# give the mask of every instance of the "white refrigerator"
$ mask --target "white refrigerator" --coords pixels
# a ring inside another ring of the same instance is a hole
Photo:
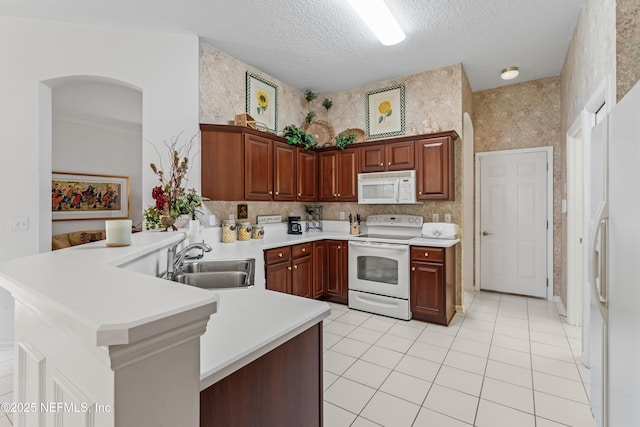
[[[591,383],[590,398],[592,408],[598,427],[617,427],[640,426],[640,84],[634,87],[612,110],[606,118],[593,129],[591,144],[591,200],[589,210],[590,237],[589,280],[593,291],[591,299],[590,318],[590,341]]]

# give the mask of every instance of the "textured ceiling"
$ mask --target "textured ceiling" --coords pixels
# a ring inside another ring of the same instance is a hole
[[[197,34],[205,42],[247,63],[300,90],[309,89],[323,93],[337,91],[391,78],[462,63],[474,91],[530,80],[559,75],[579,15],[586,0],[385,0],[407,35],[406,41],[394,46],[382,46],[343,0],[109,0],[0,0],[0,15],[5,15],[170,32]],[[499,70],[512,64],[521,67],[521,76],[509,83],[499,79]]]

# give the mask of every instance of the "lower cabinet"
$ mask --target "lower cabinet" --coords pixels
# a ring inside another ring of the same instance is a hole
[[[313,279],[314,275],[313,260],[313,243],[306,243],[285,247],[272,249],[265,251],[265,266],[266,288],[271,290],[311,298],[313,297]]]
[[[411,247],[410,305],[413,319],[446,325],[448,325],[455,313],[455,247],[443,248],[421,247]]]
[[[331,301],[344,304],[348,304],[348,242],[340,240],[324,240],[315,242],[265,250],[265,266],[266,288],[272,290],[304,297],[317,299],[324,298]]]
[[[325,279],[326,287],[326,296],[328,300],[339,303],[348,304],[348,242],[340,240],[325,240],[325,247],[324,270],[326,275]]]
[[[200,427],[251,427],[255,426],[266,427],[297,426],[323,427],[323,389],[322,384],[323,366],[322,323],[318,323],[310,328],[218,382],[200,392]]]

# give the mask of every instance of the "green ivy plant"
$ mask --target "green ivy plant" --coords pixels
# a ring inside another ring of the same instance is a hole
[[[339,147],[340,149],[344,149],[347,145],[355,143],[356,135],[353,133],[341,133],[335,137],[336,145],[336,147]]]
[[[283,136],[287,139],[287,143],[291,145],[302,145],[306,149],[313,149],[318,148],[318,143],[312,135],[306,133],[300,128],[293,124],[286,126],[283,130]]]

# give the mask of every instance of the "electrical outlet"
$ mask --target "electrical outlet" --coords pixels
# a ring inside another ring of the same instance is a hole
[[[340,212],[339,215],[339,219],[341,220],[345,220],[345,212]]]
[[[12,223],[12,229],[15,231],[27,231],[29,228],[29,222],[27,217],[14,217]]]
[[[432,215],[432,221],[435,222],[439,222],[439,214],[436,213]]]
[[[445,214],[444,215],[444,222],[449,223],[451,223],[451,214],[447,213]]]

